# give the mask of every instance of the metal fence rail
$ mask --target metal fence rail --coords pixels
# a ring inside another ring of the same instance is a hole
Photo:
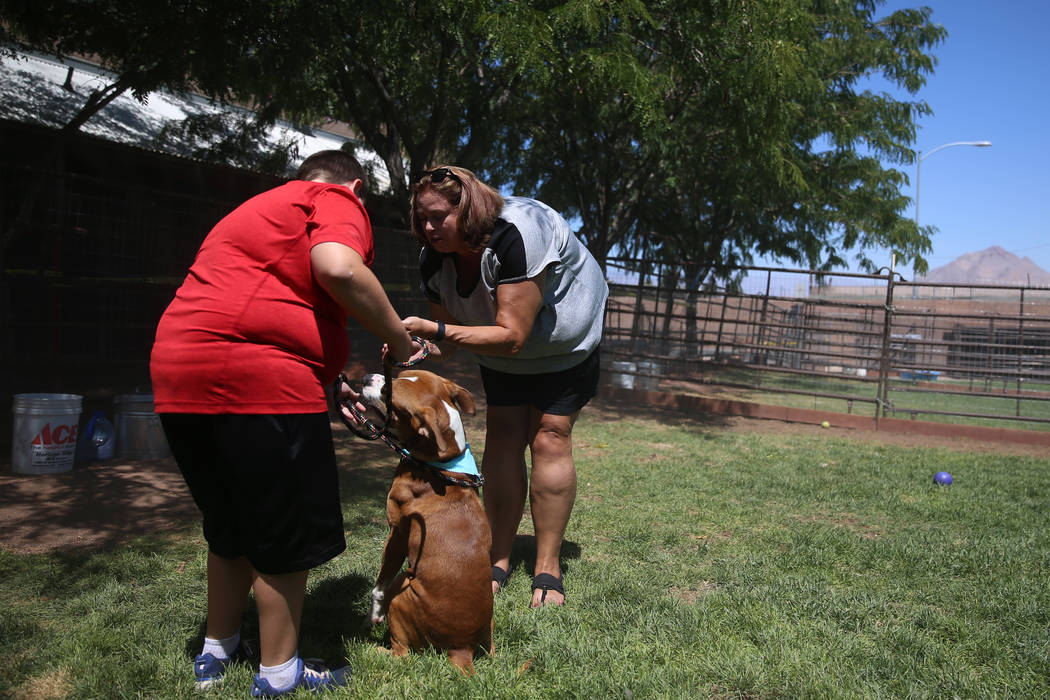
[[[606,315],[605,366],[613,381],[625,386],[702,393],[739,391],[743,397],[760,396],[789,403],[807,398],[829,410],[869,410],[874,417],[905,417],[968,422],[1016,421],[1019,428],[1050,424],[1050,289],[994,285],[954,285],[906,281],[891,273],[872,275],[745,267],[739,289],[690,289],[676,282],[683,277],[676,267],[620,259],[610,263],[611,293]],[[649,269],[644,277],[630,270]]]

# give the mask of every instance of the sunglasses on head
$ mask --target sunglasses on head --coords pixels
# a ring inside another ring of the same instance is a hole
[[[451,179],[462,185],[463,180],[450,169],[446,167],[442,167],[431,170],[424,171],[417,181],[419,182],[426,177],[430,177],[430,184],[439,184],[447,179]]]

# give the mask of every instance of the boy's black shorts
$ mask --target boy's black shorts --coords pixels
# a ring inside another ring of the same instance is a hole
[[[600,348],[596,348],[587,358],[577,366],[562,371],[538,374],[510,374],[481,366],[480,370],[488,405],[497,406],[528,405],[550,415],[571,415],[579,411],[597,394],[600,374]]]
[[[174,457],[203,516],[203,532],[212,553],[229,560],[245,556],[259,573],[280,574],[311,569],[335,557],[346,548],[332,434],[327,413],[280,415],[242,415],[160,414],[161,421]]]

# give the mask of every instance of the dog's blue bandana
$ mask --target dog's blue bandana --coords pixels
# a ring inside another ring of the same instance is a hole
[[[438,469],[478,477],[479,474],[475,460],[468,443],[463,453],[458,457],[446,462],[429,462],[428,464]]]

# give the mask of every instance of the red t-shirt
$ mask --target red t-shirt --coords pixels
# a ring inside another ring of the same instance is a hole
[[[251,198],[220,221],[206,237],[185,280],[159,322],[150,365],[157,413],[199,413],[282,414],[326,411],[325,391],[348,359],[347,314],[313,279],[309,250],[321,242],[337,242],[355,249],[370,266],[374,257],[372,230],[368,217],[358,198],[346,186],[295,180]]]

